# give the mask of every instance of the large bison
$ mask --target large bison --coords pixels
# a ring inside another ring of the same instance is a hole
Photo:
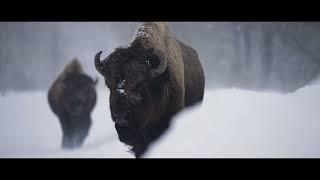
[[[97,81],[93,81],[90,77],[83,72],[81,65],[76,58],[67,65],[63,71],[57,78],[49,89],[48,96],[49,105],[54,113],[59,119],[61,126],[63,134],[62,143],[62,148],[67,149],[72,149],[81,147],[84,141],[88,134],[91,124],[91,119],[90,115],[96,103],[97,94],[95,88]]]
[[[102,61],[100,59],[102,51],[98,52],[95,57],[94,63],[97,70],[105,78],[105,82],[110,91],[110,103],[111,115],[120,141],[132,147],[132,151],[137,158],[142,156],[147,150],[149,145],[161,136],[169,126],[171,118],[185,107],[195,104],[203,100],[205,80],[204,73],[196,51],[173,37],[170,33],[169,27],[167,23],[159,22],[147,22],[141,24],[138,28],[133,40],[129,47],[123,48],[118,48]]]

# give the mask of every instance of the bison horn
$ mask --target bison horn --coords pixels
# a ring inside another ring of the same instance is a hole
[[[99,51],[95,56],[94,62],[96,70],[101,74],[104,75],[103,68],[104,70],[104,67],[100,60],[100,57],[102,53],[102,51]]]
[[[152,78],[158,77],[160,75],[164,72],[167,66],[167,61],[165,57],[162,52],[161,52],[157,50],[155,50],[155,54],[157,58],[159,61],[159,62],[158,66],[154,68],[151,70],[151,74]]]

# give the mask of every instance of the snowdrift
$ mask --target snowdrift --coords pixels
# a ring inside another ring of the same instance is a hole
[[[320,135],[320,123],[318,106],[320,108],[320,86],[307,86],[293,93],[284,95],[270,92],[257,92],[234,89],[206,90],[203,103],[187,109],[176,116],[169,130],[158,141],[153,144],[145,156],[147,158],[243,158],[285,158],[320,157],[320,143],[318,139]],[[60,150],[60,146],[62,134],[58,120],[51,111],[47,102],[46,92],[42,91],[24,92],[9,92],[5,95],[0,97],[0,157],[67,158],[134,158],[126,146],[119,141],[111,119],[108,101],[108,90],[104,88],[98,91],[98,101],[92,115],[93,124],[88,137],[85,142],[83,148],[73,151]]]

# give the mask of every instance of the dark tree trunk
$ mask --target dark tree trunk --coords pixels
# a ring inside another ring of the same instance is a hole
[[[272,48],[273,46],[273,39],[274,33],[270,23],[262,26],[262,39],[261,58],[261,78],[260,87],[263,89],[267,88],[269,83],[272,68],[273,52]]]

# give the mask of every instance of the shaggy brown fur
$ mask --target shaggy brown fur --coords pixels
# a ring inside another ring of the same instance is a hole
[[[147,22],[139,26],[133,41],[128,48],[118,48],[105,59],[101,63],[100,58],[101,52],[97,53],[95,60],[96,69],[104,76],[106,84],[110,90],[110,106],[112,119],[115,121],[115,126],[120,140],[128,145],[132,146],[132,150],[137,158],[142,156],[148,148],[149,145],[161,136],[170,125],[171,118],[185,107],[202,101],[204,92],[204,84],[205,82],[203,70],[196,51],[190,47],[175,39],[171,34],[167,23],[159,22]]]
[[[48,98],[49,104],[52,110],[59,119],[62,129],[63,135],[62,144],[62,148],[66,148],[71,149],[81,147],[85,139],[88,134],[91,124],[91,119],[90,115],[96,103],[96,92],[94,87],[97,82],[97,79],[95,82],[87,75],[83,71],[81,65],[77,59],[75,59],[69,63],[58,77],[50,88],[48,94]]]

